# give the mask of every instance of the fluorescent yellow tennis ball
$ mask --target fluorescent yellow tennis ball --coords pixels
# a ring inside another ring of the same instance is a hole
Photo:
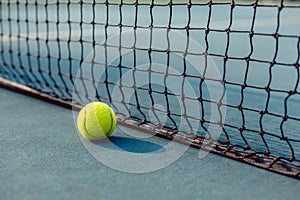
[[[80,111],[77,120],[77,125],[78,129],[81,134],[81,135],[90,140],[98,140],[103,139],[111,135],[113,132],[116,126],[116,119],[115,114],[112,108],[110,108],[107,104],[100,102],[93,102],[84,106]]]

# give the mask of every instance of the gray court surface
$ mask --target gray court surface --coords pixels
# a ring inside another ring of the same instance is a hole
[[[0,88],[0,132],[1,136],[0,145],[0,199],[112,199],[222,199],[297,199],[300,194],[300,181],[260,169],[222,157],[210,154],[202,159],[198,158],[198,150],[190,148],[180,158],[170,165],[160,170],[149,173],[139,174],[134,174],[117,171],[106,166],[94,158],[85,147],[78,136],[73,118],[72,111]],[[129,139],[118,140],[115,138],[115,145],[136,153],[144,153],[136,148],[144,149],[142,138],[133,142]],[[150,139],[154,147],[163,144],[165,140],[155,137]],[[119,134],[121,128],[117,128],[114,135]]]

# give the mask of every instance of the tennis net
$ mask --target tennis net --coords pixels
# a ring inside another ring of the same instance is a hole
[[[299,1],[248,1],[162,0],[137,0],[75,1],[71,0],[43,1],[17,0],[0,2],[0,78],[0,82],[3,87],[11,88],[39,98],[70,107],[79,107],[91,101],[97,100],[109,103],[114,109],[121,124],[143,129],[162,137],[172,139],[259,167],[300,179],[300,117],[299,68],[300,44]]]

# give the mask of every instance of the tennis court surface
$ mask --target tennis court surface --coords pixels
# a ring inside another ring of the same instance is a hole
[[[151,173],[139,174],[120,172],[104,165],[93,157],[81,142],[74,124],[71,110],[57,106],[6,90],[0,88],[1,107],[1,125],[0,129],[1,137],[1,156],[0,167],[1,185],[0,189],[1,199],[117,199],[183,199],[187,198],[198,199],[215,199],[219,198],[244,199],[293,199],[299,196],[300,181],[260,169],[223,157],[211,154],[202,159],[198,158],[199,150],[190,147],[176,162],[165,168]],[[165,144],[163,140],[159,138],[129,140],[127,135],[118,128],[115,132],[115,137],[125,137],[125,139],[113,139],[115,144],[127,151],[143,154]],[[122,156],[118,161],[122,163]]]
[[[156,198],[168,199],[225,197],[230,198],[289,199],[299,196],[300,162],[300,127],[299,96],[300,24],[299,20],[300,1],[254,1],[248,0],[228,1],[182,0],[164,1],[131,0],[83,1],[47,1],[18,0],[0,2],[0,41],[1,151],[1,193],[4,199],[70,198],[74,195],[79,198],[121,199]],[[105,141],[91,142],[78,135],[75,122],[79,111],[86,103],[99,101],[109,104],[116,113],[118,125],[112,137]]]

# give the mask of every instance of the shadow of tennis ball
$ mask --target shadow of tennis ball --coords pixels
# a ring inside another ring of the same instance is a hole
[[[158,144],[151,142],[133,138],[116,136],[111,136],[108,142],[93,142],[97,145],[99,145],[105,148],[110,148],[108,149],[114,150],[125,151],[135,153],[142,153],[140,154],[147,153],[160,152],[160,153],[165,151],[164,147]]]

